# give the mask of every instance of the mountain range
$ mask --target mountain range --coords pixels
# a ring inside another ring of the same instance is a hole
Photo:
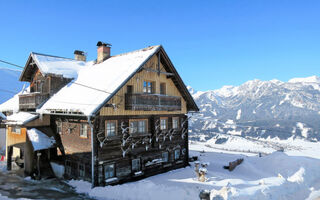
[[[206,140],[221,134],[258,138],[277,137],[281,139],[286,139],[292,137],[300,137],[305,138],[311,141],[320,141],[320,77],[314,76],[303,78],[294,78],[286,82],[275,80],[266,81],[256,80],[248,81],[239,86],[225,86],[220,89],[207,91],[195,91],[191,86],[187,87],[200,108],[200,112],[192,114],[190,120],[190,138],[193,140]],[[18,93],[23,87],[24,83],[18,81],[21,71],[4,68],[0,68],[0,104],[14,96],[13,92]]]
[[[248,137],[260,138],[277,137],[281,139],[286,139],[292,137],[300,137],[305,138],[311,141],[320,141],[320,78],[316,76],[303,78],[295,78],[285,82],[274,80],[267,81],[255,80],[248,81],[239,86],[225,86],[220,89],[203,92],[197,91],[190,87],[187,87],[200,108],[200,112],[191,116],[190,125],[190,135],[193,140],[206,140],[220,133]]]

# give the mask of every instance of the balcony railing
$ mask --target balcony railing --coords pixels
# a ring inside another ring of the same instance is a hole
[[[176,111],[181,110],[181,97],[163,95],[157,94],[153,94],[140,93],[136,94],[125,94],[125,109],[128,110],[134,110],[153,111]]]
[[[19,110],[33,110],[37,108],[38,106],[49,98],[49,94],[44,94],[37,92],[36,93],[32,93],[19,95]]]

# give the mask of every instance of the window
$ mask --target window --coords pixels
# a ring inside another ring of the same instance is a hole
[[[162,130],[166,130],[168,127],[168,118],[160,118],[160,129]]]
[[[133,133],[137,133],[142,134],[147,133],[147,120],[145,119],[141,120],[130,120],[130,128],[129,130],[130,134]]]
[[[99,184],[102,185],[106,182],[105,181],[103,177],[103,172],[104,174],[103,169],[103,165],[99,165],[98,168],[98,172]]]
[[[140,159],[133,159],[132,162],[132,171],[135,172],[142,170],[141,169],[140,163]]]
[[[115,176],[115,164],[108,164],[104,166],[105,170],[105,179],[111,178]]]
[[[132,94],[133,92],[133,86],[131,85],[127,85],[127,94]]]
[[[178,129],[179,127],[179,118],[177,117],[173,117],[172,120],[172,128],[174,129]]]
[[[109,137],[116,136],[117,134],[117,121],[115,120],[111,120],[113,121],[106,121],[106,136]]]
[[[154,83],[153,82],[145,81],[143,83],[143,92],[146,93],[151,93],[149,94],[154,93],[154,91],[153,87]]]
[[[80,129],[80,137],[82,137],[87,138],[88,136],[87,131],[88,133],[88,128],[87,124],[81,124]]]
[[[85,177],[85,165],[83,164],[78,164],[79,176],[80,177]]]
[[[13,126],[12,128],[11,126],[11,131],[12,133],[21,134],[21,128],[18,126]]]
[[[174,156],[175,160],[178,160],[180,157],[180,149],[176,149],[175,151],[174,149]]]
[[[169,156],[168,152],[163,152],[162,155],[162,162],[168,162],[168,158]]]
[[[62,134],[62,122],[58,121],[56,124],[57,126],[57,130],[56,128],[57,134]]]
[[[166,83],[160,83],[160,94],[165,95],[166,93]]]
[[[71,175],[71,162],[70,161],[66,161],[65,168],[65,172],[67,175]]]

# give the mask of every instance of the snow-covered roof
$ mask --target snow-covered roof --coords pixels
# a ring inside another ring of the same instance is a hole
[[[26,112],[17,112],[19,113],[15,113],[11,115],[7,116],[7,120],[6,124],[11,125],[23,125],[37,118],[39,116],[37,115]]]
[[[79,69],[77,78],[63,88],[53,96],[37,111],[41,113],[50,113],[50,111],[75,112],[79,112],[89,116],[93,115],[108,99],[112,97],[115,91],[121,87],[123,83],[129,79],[151,56],[159,50],[160,46],[153,46],[147,48],[111,57],[100,64],[94,64],[93,62],[89,62],[85,65],[84,65]]]
[[[64,58],[55,56],[53,56],[42,54],[32,52],[31,55],[34,61],[43,75],[50,74],[61,75],[66,78],[76,78],[79,70],[90,63],[90,62],[87,63],[83,61],[80,61],[68,58]]]
[[[47,149],[53,147],[56,143],[55,139],[53,137],[49,137],[45,134],[39,130],[34,128],[27,130],[28,139],[29,138],[33,146],[34,151],[45,149]]]

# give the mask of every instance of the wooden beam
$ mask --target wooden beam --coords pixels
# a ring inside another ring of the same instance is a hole
[[[161,56],[159,51],[158,56],[158,64],[157,68],[158,72],[158,76],[159,76],[161,71],[160,68],[160,56]]]
[[[174,74],[172,73],[167,72],[163,72],[149,68],[144,67],[143,69],[147,71],[158,73],[167,75],[168,76],[174,76]]]

